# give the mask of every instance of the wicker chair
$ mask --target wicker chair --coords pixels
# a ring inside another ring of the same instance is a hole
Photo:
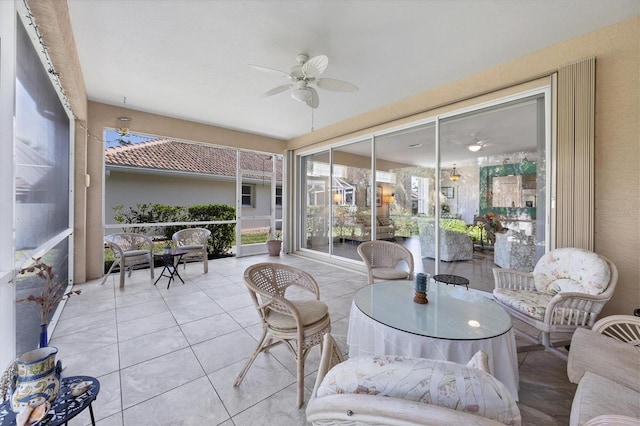
[[[207,250],[208,240],[211,234],[210,230],[203,228],[189,228],[178,231],[172,235],[172,239],[176,248],[188,251],[181,259],[184,269],[186,269],[186,261],[195,259],[203,262],[204,268],[204,273],[208,273],[208,263]]]
[[[565,346],[569,341],[551,343],[551,333],[572,333],[578,327],[591,328],[603,307],[612,297],[617,283],[618,273],[616,266],[609,260],[592,252],[576,248],[560,248],[547,253],[538,261],[532,274],[509,269],[494,268],[495,287],[493,291],[494,299],[514,317],[538,329],[542,334],[542,342],[537,337],[517,330],[518,334],[536,345],[519,348],[519,352],[530,350],[546,349],[566,360],[566,353],[556,350],[555,346]]]
[[[487,372],[470,365],[464,366],[441,360],[414,359],[401,357],[357,357],[345,362],[342,353],[331,335],[327,333],[324,337],[323,349],[314,389],[306,410],[307,421],[315,426],[360,425],[499,425],[504,424],[517,425],[521,423],[520,411],[507,388]],[[415,365],[414,374],[408,374],[400,365],[404,363]],[[439,395],[440,385],[448,386],[447,392]],[[456,402],[453,392],[462,392]],[[454,384],[449,383],[450,377],[455,377]],[[433,387],[432,392],[420,393]],[[422,382],[416,387],[416,381]]]
[[[391,242],[377,240],[373,241],[363,242],[358,246],[357,251],[365,263],[368,271],[368,283],[373,285],[374,279],[389,280],[412,280],[414,271],[414,262],[412,254],[408,249],[399,244]]]
[[[108,235],[104,239],[105,245],[110,248],[114,255],[114,261],[109,270],[103,279],[101,284],[105,283],[110,274],[116,266],[119,266],[120,272],[120,288],[124,288],[125,276],[125,270],[129,270],[129,277],[134,266],[144,265],[148,265],[150,270],[151,279],[154,279],[153,250],[153,243],[151,239],[144,235],[132,233],[117,233]]]
[[[640,351],[640,317],[625,315],[611,315],[598,320],[593,326],[593,331],[629,344],[630,344]]]
[[[309,351],[313,346],[322,345],[322,336],[331,331],[331,323],[327,305],[319,300],[319,287],[311,275],[294,267],[273,263],[260,263],[245,269],[244,280],[261,319],[263,327],[263,333],[255,350],[238,376],[234,386],[239,386],[258,355],[283,342],[292,353],[297,365],[297,407],[301,407],[304,401],[304,364]],[[310,299],[301,295],[308,292],[314,296]],[[290,287],[294,295],[288,293]]]

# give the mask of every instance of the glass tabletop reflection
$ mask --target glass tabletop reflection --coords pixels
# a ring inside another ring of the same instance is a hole
[[[454,340],[472,340],[493,338],[508,332],[512,327],[511,318],[498,304],[478,291],[437,283],[432,280],[427,294],[429,304],[420,304],[412,302],[415,292],[413,283],[396,281],[380,282],[364,287],[357,292],[354,299],[357,308],[366,315],[377,322],[402,331],[427,337]]]

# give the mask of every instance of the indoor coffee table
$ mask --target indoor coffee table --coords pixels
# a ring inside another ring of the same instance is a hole
[[[364,287],[357,292],[352,303],[348,332],[349,356],[398,355],[404,356],[448,360],[465,365],[479,349],[487,354],[491,373],[507,387],[517,401],[519,383],[517,349],[510,315],[494,301],[489,293],[452,286],[432,281],[428,293],[428,304],[413,303],[414,292],[414,282],[384,281]]]

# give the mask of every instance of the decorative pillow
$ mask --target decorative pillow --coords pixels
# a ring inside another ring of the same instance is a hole
[[[557,294],[561,292],[578,292],[583,293],[585,292],[582,285],[574,280],[568,279],[559,279],[550,283],[547,287],[547,293],[553,295]]]
[[[466,366],[469,367],[479,369],[486,372],[486,373],[491,374],[490,369],[488,363],[488,355],[479,349],[467,363]]]
[[[600,294],[607,288],[611,275],[609,266],[605,260],[593,252],[576,248],[562,248],[553,250],[546,254],[539,260],[534,269],[534,283],[537,291],[553,294],[563,291],[579,292],[594,295]],[[551,284],[556,282],[553,287],[549,288]]]
[[[396,356],[377,356],[373,357],[354,357],[333,367],[326,375],[317,391],[317,397],[329,395],[350,393],[383,396],[425,403],[474,414],[499,421],[505,424],[520,424],[520,412],[510,393],[502,383],[484,371],[447,361]]]
[[[390,226],[392,223],[390,218],[386,217],[378,216],[377,218],[379,226]]]

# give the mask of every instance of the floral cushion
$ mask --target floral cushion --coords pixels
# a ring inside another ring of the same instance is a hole
[[[605,260],[593,252],[576,248],[561,248],[549,252],[538,261],[533,271],[535,288],[540,292],[555,294],[559,292],[578,292],[593,295],[599,294],[606,290],[611,276],[610,268]]]
[[[493,290],[493,294],[495,298],[502,303],[520,312],[536,319],[536,320],[543,321],[545,315],[546,307],[554,295],[547,293],[543,293],[536,291],[527,291],[498,288]]]
[[[510,393],[502,383],[484,371],[447,361],[396,356],[377,356],[373,357],[355,357],[337,365],[328,372],[317,391],[317,397],[335,394],[351,393],[384,396],[430,404],[478,415],[508,424],[520,424],[521,419],[519,410]]]

